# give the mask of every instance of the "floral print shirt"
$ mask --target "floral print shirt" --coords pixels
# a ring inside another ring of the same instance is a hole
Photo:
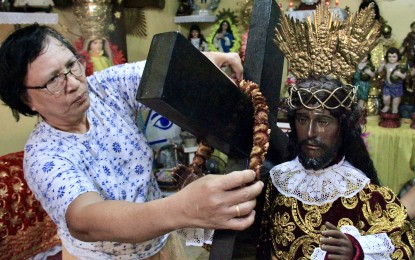
[[[58,226],[58,232],[64,247],[72,254],[81,259],[140,259],[155,255],[164,245],[168,235],[162,236],[142,243],[134,244],[104,241],[96,242],[84,242],[76,239],[70,235],[65,218],[66,211],[70,203],[78,196],[86,192],[96,192],[106,200],[121,200],[140,203],[160,198],[161,194],[152,171],[153,155],[144,136],[136,124],[136,114],[142,105],[135,99],[145,62],[117,65],[88,77],[89,92],[91,103],[90,107],[87,111],[87,116],[90,126],[89,132],[82,134],[76,134],[60,131],[41,121],[32,132],[26,144],[24,166],[25,177],[30,188],[53,220]],[[141,221],[138,215],[136,221]]]

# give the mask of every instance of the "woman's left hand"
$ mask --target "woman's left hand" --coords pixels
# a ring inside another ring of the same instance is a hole
[[[203,52],[204,55],[208,58],[219,68],[223,67],[228,66],[230,67],[232,71],[231,76],[230,76],[232,80],[242,80],[243,78],[243,68],[241,59],[238,54],[238,53],[231,52],[227,53],[219,52]]]
[[[327,228],[327,230],[322,231],[322,236],[320,240],[320,248],[327,252],[326,258],[328,259],[344,260],[353,259],[355,255],[355,250],[352,243],[344,233],[337,229],[334,225],[327,221],[325,225]]]

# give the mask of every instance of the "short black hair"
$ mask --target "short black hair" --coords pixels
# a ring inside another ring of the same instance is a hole
[[[10,107],[16,120],[19,121],[19,113],[26,116],[33,116],[39,114],[27,105],[28,100],[27,91],[24,83],[27,73],[28,65],[34,61],[37,57],[43,53],[51,37],[56,39],[71,51],[76,56],[78,51],[57,31],[53,28],[35,23],[35,24],[22,28],[12,33],[2,44],[0,48],[0,98],[6,105]]]
[[[388,54],[397,54],[398,58],[398,61],[400,61],[402,57],[402,55],[399,50],[400,49],[398,49],[394,47],[389,47],[391,48],[387,48],[389,49],[387,50],[385,55],[384,58],[387,62],[389,62],[388,59]]]

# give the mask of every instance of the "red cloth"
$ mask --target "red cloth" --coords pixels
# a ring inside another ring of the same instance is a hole
[[[353,260],[364,260],[364,253],[362,248],[359,242],[352,236],[348,234],[345,234],[352,243],[353,246],[355,250],[355,254]],[[328,259],[328,255],[327,252],[324,259]]]
[[[25,259],[33,256],[43,251],[60,244],[60,240],[57,235],[57,227],[52,221],[29,189],[23,175],[23,151],[9,154],[0,157],[0,253],[0,259],[11,259],[12,255],[16,259]]]
[[[412,226],[404,208],[396,196],[390,189],[370,184],[353,197],[338,199],[332,203],[328,203],[321,206],[307,205],[293,198],[286,197],[279,193],[270,181],[269,181],[266,195],[258,249],[259,255],[265,255],[270,251],[279,259],[292,259],[309,258],[313,252],[320,244],[319,240],[324,223],[329,222],[338,227],[345,225],[350,225],[356,227],[362,235],[371,235],[377,233],[386,233],[395,247],[395,251],[402,255],[404,259],[411,259],[414,251],[413,233]]]
[[[355,255],[353,259],[354,260],[364,260],[364,253],[362,248],[360,244],[357,240],[357,239],[352,236],[348,234],[345,234],[349,239],[352,243],[355,250]]]

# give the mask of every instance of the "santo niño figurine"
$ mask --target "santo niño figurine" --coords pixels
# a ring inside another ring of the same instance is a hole
[[[384,105],[380,113],[381,119],[378,126],[389,128],[396,128],[400,126],[400,118],[398,113],[398,109],[403,93],[403,82],[406,76],[406,68],[401,66],[400,62],[401,58],[401,54],[397,48],[392,47],[387,50],[385,57],[386,63],[381,63],[378,69],[378,73],[384,73],[384,82],[382,90],[383,105]]]

